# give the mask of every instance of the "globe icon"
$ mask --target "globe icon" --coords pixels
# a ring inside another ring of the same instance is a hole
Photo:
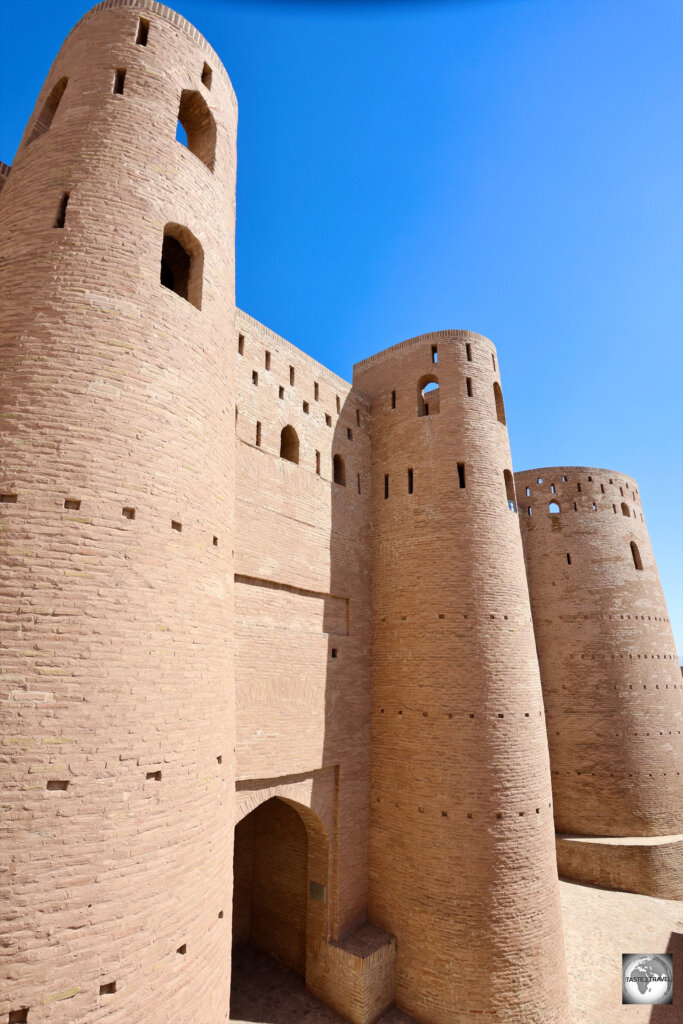
[[[622,974],[622,991],[624,1003],[658,1005],[672,1002],[673,992],[673,982],[672,959],[669,955],[639,954],[623,955]]]

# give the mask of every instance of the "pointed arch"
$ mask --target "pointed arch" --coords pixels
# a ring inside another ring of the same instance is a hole
[[[167,223],[164,228],[161,259],[160,283],[189,302],[197,308],[201,310],[204,254],[202,246],[189,229],[174,223]]]
[[[636,570],[642,570],[643,568],[642,560],[640,554],[637,544],[633,541],[630,541],[630,547],[632,556],[634,564]]]
[[[291,425],[287,425],[281,430],[280,453],[280,457],[295,464],[299,464],[299,439],[296,431]]]
[[[51,125],[68,83],[68,77],[63,77],[55,84],[50,92],[36,121],[27,142],[28,145],[47,131]]]
[[[505,425],[506,423],[506,419],[503,398],[501,387],[497,381],[493,385],[493,389],[496,412],[496,414],[498,421]]]
[[[217,133],[215,120],[204,98],[199,92],[191,90],[182,90],[178,113],[178,120],[184,129],[187,140],[187,148],[199,158],[212,172],[214,172],[216,140]]]

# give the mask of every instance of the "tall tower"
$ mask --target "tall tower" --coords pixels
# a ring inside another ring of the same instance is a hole
[[[671,836],[683,832],[683,722],[681,677],[669,618],[644,518],[636,481],[612,470],[582,467],[551,467],[515,474],[537,646],[546,708],[557,830],[561,833],[597,837]],[[639,855],[632,858],[632,870],[622,879],[628,888],[666,895],[654,878],[646,880]],[[612,862],[619,854],[614,845],[609,849]],[[652,857],[659,852],[650,845]]]
[[[486,338],[463,331],[443,331],[414,338],[361,362],[354,369],[354,384],[370,398],[372,425],[373,579],[373,748],[370,921],[397,936],[397,1005],[428,1024],[470,1024],[473,1018],[510,1024],[558,1024],[569,1020],[544,714],[518,520],[515,510],[510,453],[495,350]]]
[[[3,732],[11,760],[2,765],[4,848],[2,930],[12,951],[12,973],[0,983],[0,1016],[9,1020],[148,1023],[228,1020],[234,779],[233,756],[232,614],[234,217],[236,102],[226,71],[204,39],[179,15],[150,0],[107,0],[86,14],[65,41],[50,71],[0,197],[0,280],[2,340],[0,347],[0,610]],[[188,146],[176,140],[177,119],[184,123]]]

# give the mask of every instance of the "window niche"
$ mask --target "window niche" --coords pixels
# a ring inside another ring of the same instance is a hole
[[[287,425],[281,430],[280,457],[295,464],[299,464],[299,439],[296,431],[291,425]]]
[[[27,142],[29,144],[49,130],[62,98],[68,83],[68,77],[63,77],[54,85],[45,102],[38,118],[35,123]]]
[[[345,463],[343,457],[336,453],[333,458],[333,479],[335,483],[346,487]]]
[[[438,378],[433,375],[428,375],[421,378],[418,382],[417,393],[418,413],[418,417],[433,415],[440,412],[440,394]]]
[[[183,144],[208,167],[210,171],[214,172],[216,140],[217,133],[215,120],[205,100],[199,92],[191,90],[182,90],[177,118],[182,130],[178,129],[176,136],[177,140]]]
[[[189,229],[175,223],[167,223],[164,229],[162,248],[160,279],[161,284],[195,306],[197,309],[201,309],[204,252],[201,245]]]

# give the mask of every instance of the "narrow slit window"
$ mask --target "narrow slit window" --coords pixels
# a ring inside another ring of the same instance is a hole
[[[261,421],[256,421],[256,435],[255,442],[257,447],[261,447],[261,434],[262,426]]]
[[[69,191],[62,194],[59,202],[54,222],[54,228],[64,228],[65,224],[65,219],[70,195]]]
[[[555,485],[551,483],[550,488],[551,493],[554,494],[555,494]]]
[[[414,489],[414,478],[413,469],[409,467],[408,472],[408,493],[413,495]]]
[[[271,355],[269,351],[265,351],[264,361],[265,369],[270,372],[271,364]]]
[[[295,369],[292,365],[289,368],[289,380],[290,386],[294,386],[295,380]]]
[[[336,410],[337,414],[339,414],[341,410],[340,397],[337,395],[335,396],[336,400]]]
[[[472,378],[466,378],[466,390],[468,398],[473,396],[472,383]]]
[[[530,496],[530,488],[528,487],[525,488],[525,493],[527,497]]]
[[[492,363],[494,371],[495,372],[497,372],[496,359],[495,354],[492,353]]]
[[[136,40],[136,44],[142,46],[147,46],[150,23],[148,19],[140,18],[138,24]]]
[[[279,386],[278,394],[278,398],[281,400],[284,399],[285,391],[283,386]]]
[[[244,354],[244,346],[245,340],[243,334],[239,334],[238,339],[238,352],[239,356]]]
[[[361,494],[361,477],[359,472],[357,475],[357,488],[358,494]]]
[[[319,386],[318,382],[314,382],[314,399],[315,401],[319,401]]]
[[[567,560],[567,564],[571,565],[572,564],[571,560],[571,556],[570,553],[567,553],[566,556]]]
[[[466,485],[465,467],[465,463],[457,462],[457,468],[459,485],[460,489],[465,489]]]
[[[577,484],[577,492],[581,493],[582,490],[580,481]]]
[[[465,346],[466,348],[466,357],[467,361],[472,361],[472,354],[471,345],[467,342]]]
[[[532,516],[533,512],[532,510],[532,506],[528,506],[527,511],[528,516]]]
[[[353,433],[351,428],[347,426],[347,439],[352,441],[353,437]]]
[[[567,482],[567,478],[568,479],[566,475],[563,475],[562,477],[562,481],[565,482]]]
[[[631,551],[635,568],[638,570],[642,570],[643,568],[641,557],[636,543],[632,541],[630,544]]]
[[[384,480],[384,495],[385,501],[389,496],[389,475],[385,473]]]
[[[335,483],[346,487],[345,464],[343,457],[336,453],[333,458],[333,479]]]
[[[125,69],[120,68],[115,71],[113,93],[117,95],[122,95],[124,92],[124,86],[126,73]]]
[[[211,90],[212,80],[212,70],[210,66],[206,63],[204,63],[202,71],[201,80],[202,84],[207,90]]]
[[[575,501],[573,504],[574,511],[577,511],[577,504]]]
[[[325,414],[325,420],[326,426],[331,427],[332,425],[332,420],[330,415],[329,414]]]
[[[604,484],[601,483],[600,485],[601,493],[605,494],[605,489]]]
[[[253,372],[252,370],[252,383],[256,386],[258,386],[258,372],[254,370]]]
[[[504,470],[504,481],[508,506],[511,511],[517,512],[516,498],[513,475],[510,470]]]
[[[302,403],[302,407],[303,411],[305,414],[309,414],[309,404],[305,399]]]
[[[319,451],[315,451],[315,471],[318,476],[321,472],[321,454]]]
[[[358,428],[361,424],[360,419],[360,410],[356,408],[356,422]]]
[[[396,392],[394,389],[391,394],[391,408],[394,409],[396,408]]]
[[[438,349],[436,345],[431,346],[431,360],[433,364],[438,363]]]

